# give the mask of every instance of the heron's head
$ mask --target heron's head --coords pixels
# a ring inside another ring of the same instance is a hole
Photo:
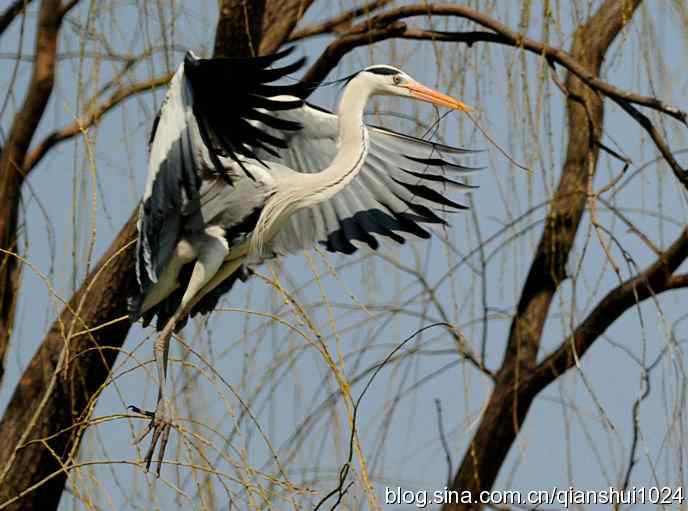
[[[468,112],[472,109],[462,102],[454,98],[423,85],[401,70],[389,65],[376,65],[365,68],[356,77],[369,83],[372,95],[390,95],[407,97],[441,106]]]

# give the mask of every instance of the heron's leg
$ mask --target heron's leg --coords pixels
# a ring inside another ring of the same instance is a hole
[[[172,422],[170,404],[165,386],[170,340],[177,322],[188,312],[195,302],[194,298],[217,273],[221,266],[228,252],[228,245],[224,237],[213,232],[207,232],[205,237],[198,244],[198,257],[186,290],[183,296],[179,307],[168,321],[155,343],[154,349],[159,381],[158,402],[150,425],[136,441],[142,440],[151,429],[153,433],[150,446],[146,456],[146,469],[150,467],[155,448],[159,440],[160,444],[157,462],[157,475],[159,476],[169,435],[169,430]]]
[[[240,268],[243,261],[243,258],[229,260],[224,262],[216,273],[206,284],[193,298],[187,306],[187,313],[191,311],[196,304],[208,293],[217,287],[222,282],[233,274],[236,270]]]
[[[241,265],[244,259],[234,259],[223,263],[219,269],[200,291],[194,295],[177,317],[178,318],[189,312],[204,296],[236,271]],[[156,358],[160,382],[166,377],[166,370],[170,337],[176,321],[170,320],[156,342],[155,349]],[[164,395],[164,384],[159,387],[158,399],[155,412],[144,412],[135,407],[130,407],[135,411],[151,417],[152,419],[147,428],[140,433],[135,440],[135,444],[143,439],[155,426],[155,416],[165,417],[167,412],[166,407],[166,399]],[[160,469],[169,435],[169,424],[163,429],[158,427],[154,431],[151,446],[146,456],[146,468],[149,469],[155,445],[162,433],[161,444],[158,461],[157,475],[160,476]],[[163,339],[167,340],[165,345],[160,344]],[[158,363],[161,355],[163,359],[162,364]],[[163,367],[163,374],[160,373],[160,367]],[[166,332],[170,328],[169,334]]]
[[[197,255],[197,247],[185,239],[181,239],[177,244],[173,253],[165,267],[158,281],[150,289],[145,297],[139,313],[142,314],[159,303],[172,293],[179,285],[178,278],[181,268],[195,259]]]
[[[173,317],[167,323],[164,328],[156,339],[154,347],[154,355],[158,376],[159,384],[155,412],[144,411],[134,406],[129,407],[132,411],[151,417],[151,422],[134,439],[135,444],[141,442],[149,432],[153,431],[151,443],[146,455],[146,470],[150,469],[155,447],[161,437],[164,442],[161,446],[161,450],[158,462],[157,474],[159,478],[164,450],[169,434],[169,429],[171,425],[170,408],[166,390],[166,378],[170,341],[176,322]]]

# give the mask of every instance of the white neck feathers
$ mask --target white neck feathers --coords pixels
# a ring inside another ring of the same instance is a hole
[[[338,107],[339,137],[339,149],[329,166],[318,173],[310,174],[313,187],[309,186],[303,199],[303,208],[331,198],[342,189],[357,175],[364,163],[368,150],[368,134],[363,121],[363,113],[370,95],[370,88],[367,82],[354,79],[346,86]]]
[[[362,168],[368,152],[368,133],[363,121],[363,112],[372,91],[369,82],[353,78],[344,90],[338,109],[339,135],[339,149],[329,166],[319,172],[300,174],[298,182],[277,190],[266,203],[251,237],[251,249],[261,251],[263,246],[277,231],[290,215],[300,209],[315,205],[331,198],[349,184]]]

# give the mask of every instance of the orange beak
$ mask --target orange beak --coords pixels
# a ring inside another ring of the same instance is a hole
[[[467,112],[471,112],[472,108],[460,101],[456,99],[418,83],[413,83],[405,86],[411,93],[414,98],[437,105]]]

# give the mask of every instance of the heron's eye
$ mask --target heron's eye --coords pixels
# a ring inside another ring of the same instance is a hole
[[[393,81],[394,85],[398,85],[400,84],[402,80],[401,76],[397,74],[393,76]]]

